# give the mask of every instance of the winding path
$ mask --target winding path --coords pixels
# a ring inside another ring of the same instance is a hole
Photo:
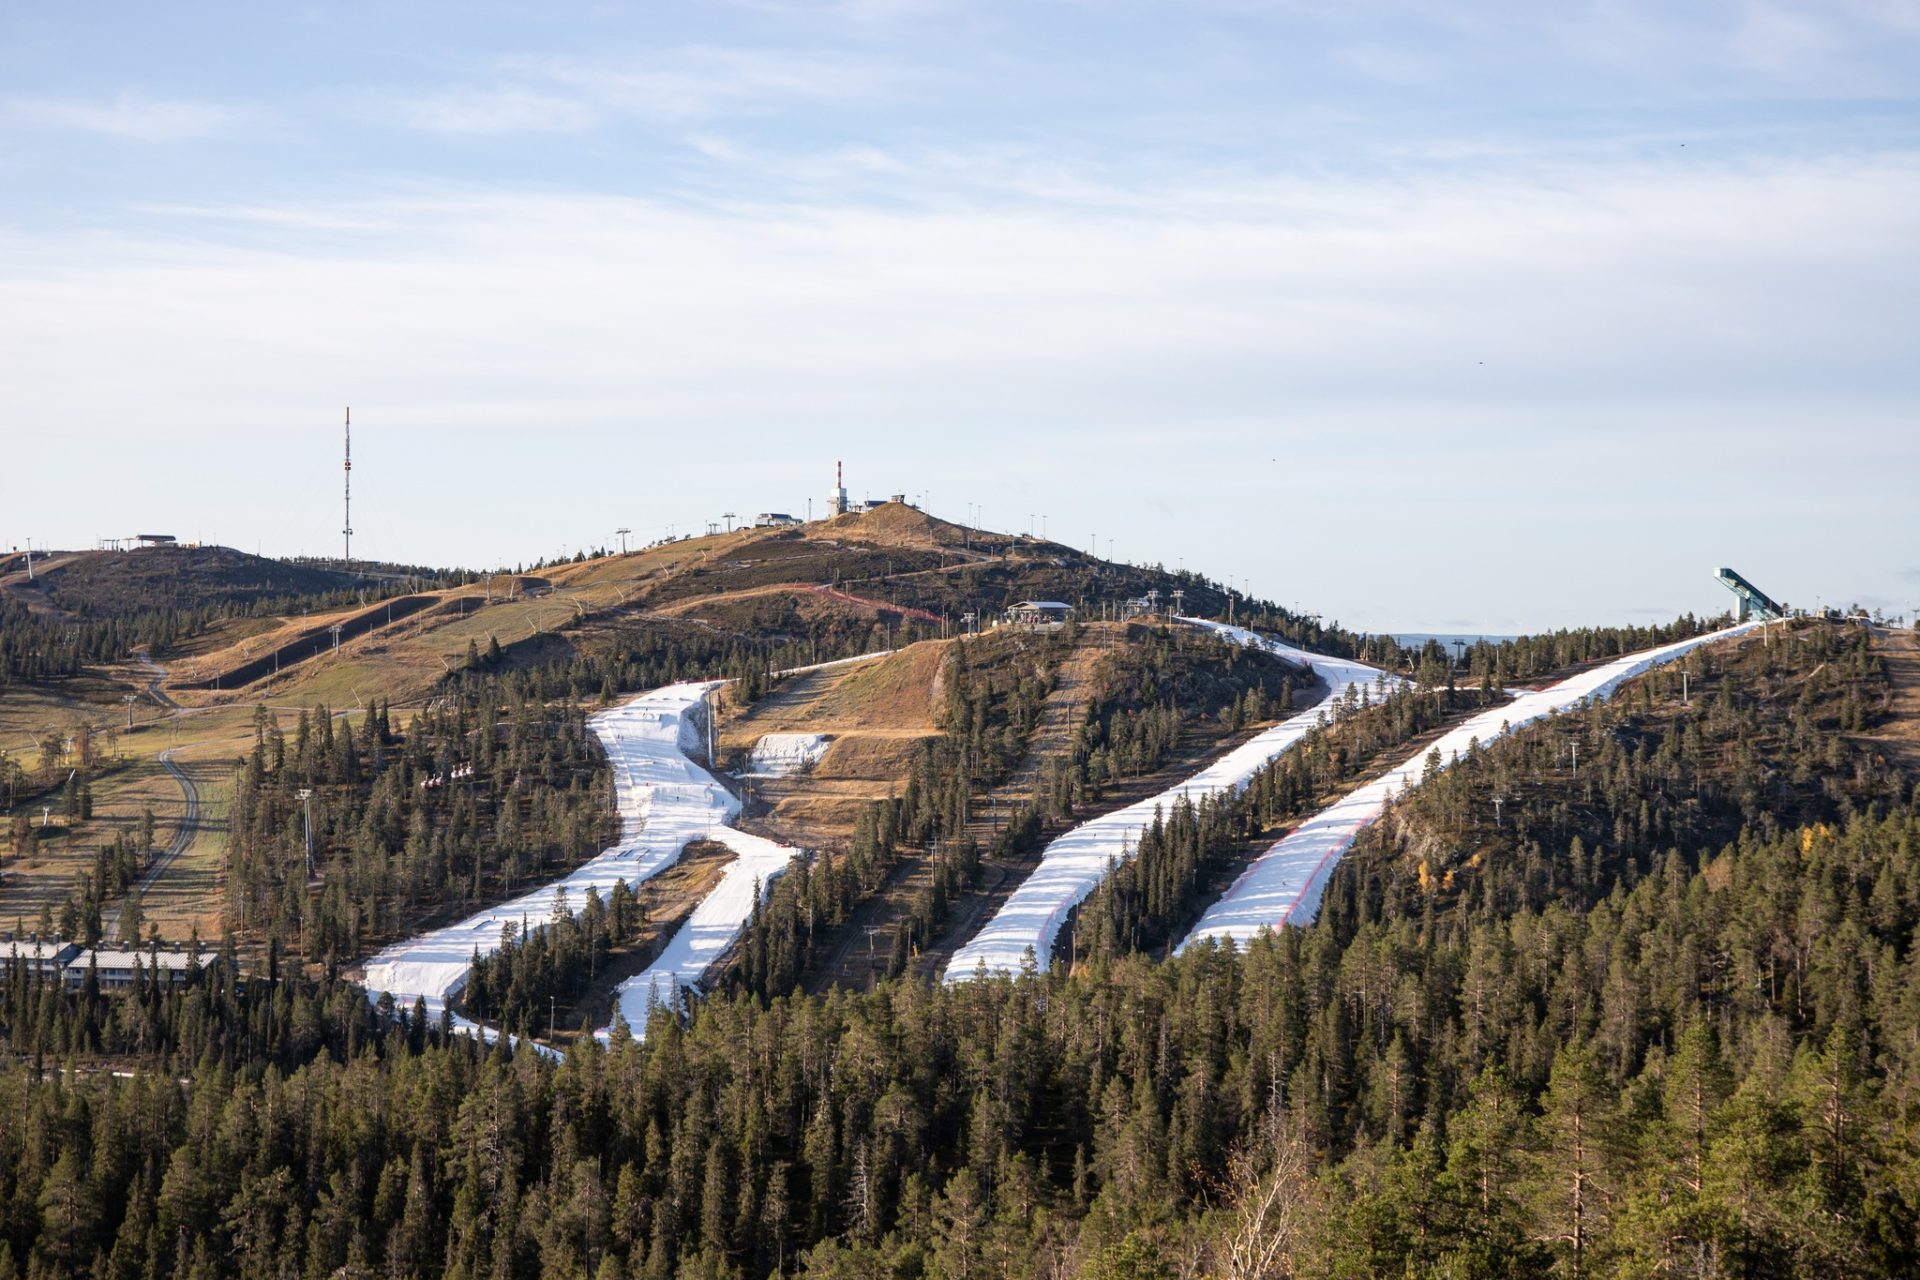
[[[195,783],[173,760],[178,747],[169,747],[158,753],[157,760],[179,785],[183,798],[183,813],[170,842],[128,890],[125,896],[144,895],[192,843],[197,833],[200,816],[200,797]],[[157,703],[177,713],[182,708],[160,687],[168,674],[164,668],[153,662],[146,650],[140,650],[134,656],[152,674],[144,692]],[[116,906],[102,913],[103,931],[110,936],[117,935],[122,906]]]
[[[168,674],[166,669],[153,662],[147,650],[142,649],[136,652],[135,657],[152,674],[145,691],[157,704],[165,708],[176,711],[181,709],[180,705],[160,687]]]
[[[169,845],[153,862],[129,892],[144,893],[191,844],[197,831],[200,813],[200,797],[196,786],[189,776],[172,759],[179,748],[169,747],[158,754],[158,760],[174,778],[182,790],[185,806],[182,818]]]

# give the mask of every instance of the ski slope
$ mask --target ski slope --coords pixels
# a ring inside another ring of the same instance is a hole
[[[738,813],[739,803],[713,776],[693,762],[688,752],[705,753],[706,696],[723,682],[688,682],[651,691],[594,716],[589,724],[602,742],[614,772],[616,807],[622,826],[620,842],[563,878],[445,927],[421,934],[381,951],[366,964],[366,986],[371,996],[390,991],[399,1007],[411,1006],[418,997],[435,1016],[465,983],[474,953],[489,954],[499,948],[505,925],[536,927],[552,919],[557,890],[565,890],[567,908],[579,912],[590,888],[606,899],[620,880],[633,887],[675,863],[688,842],[698,838],[723,838],[757,869],[772,856],[758,846],[772,844],[731,830],[727,825]],[[734,909],[735,864],[730,866],[714,896],[729,895],[708,914],[704,946],[687,946],[687,964],[712,950],[715,913]],[[735,931],[750,911],[750,902],[732,918]],[[696,921],[709,903],[703,902],[693,915]]]
[[[754,907],[756,887],[763,897],[772,881],[785,870],[798,850],[730,827],[720,827],[711,836],[734,851],[738,857],[726,866],[720,881],[698,905],[652,965],[618,987],[618,1012],[635,1036],[643,1035],[651,1009],[657,1004],[674,1005],[680,989],[695,990],[701,977],[722,955],[741,932]]]
[[[1751,622],[1617,659],[1545,689],[1522,693],[1511,702],[1488,709],[1451,730],[1430,747],[1359,788],[1298,826],[1249,866],[1179,945],[1182,951],[1199,941],[1232,939],[1241,946],[1264,929],[1313,919],[1329,872],[1361,831],[1381,815],[1390,799],[1419,782],[1429,751],[1438,750],[1443,768],[1453,763],[1476,738],[1483,744],[1537,719],[1609,697],[1626,681],[1705,644],[1741,635],[1762,624]]]
[[[1329,693],[1315,707],[1294,716],[1227,753],[1179,785],[1071,829],[1048,845],[1038,866],[980,931],[954,954],[944,974],[947,982],[967,981],[979,974],[1016,973],[1030,952],[1044,969],[1068,913],[1106,877],[1110,865],[1127,859],[1157,812],[1166,813],[1182,797],[1197,805],[1204,796],[1243,789],[1259,769],[1300,742],[1353,684],[1366,690],[1385,675],[1379,669],[1345,659],[1313,654],[1239,627],[1190,618],[1180,620],[1211,630],[1232,642],[1257,647],[1300,665],[1309,665],[1329,685]]]

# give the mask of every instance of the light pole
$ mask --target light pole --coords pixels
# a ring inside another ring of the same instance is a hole
[[[306,877],[310,882],[313,877],[313,847],[311,821],[311,807],[310,802],[313,791],[309,788],[302,788],[297,793],[297,797],[303,804],[304,811],[305,851]]]

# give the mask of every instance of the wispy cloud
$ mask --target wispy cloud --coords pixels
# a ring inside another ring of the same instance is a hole
[[[464,88],[426,95],[397,97],[385,104],[385,109],[405,125],[426,131],[453,134],[505,134],[575,132],[588,129],[596,122],[596,113],[589,104],[577,98],[531,90],[520,85],[489,88]]]
[[[518,56],[500,60],[493,69],[494,81],[486,86],[463,86],[435,93],[395,95],[382,108],[407,126],[435,132],[478,134],[577,131],[624,118],[685,126],[726,118],[770,115],[799,104],[873,103],[925,78],[900,63],[838,51],[695,46],[661,52],[595,56]]]
[[[1900,160],[1844,166],[1794,162],[1764,170],[1593,169],[1372,183],[1245,182],[993,207],[974,193],[901,207],[830,198],[757,204],[452,191],[403,201],[180,208],[202,226],[223,218],[256,231],[176,248],[169,232],[122,255],[53,234],[17,242],[15,258],[35,262],[33,303],[0,320],[0,372],[15,391],[77,420],[116,397],[61,361],[149,366],[158,383],[184,376],[204,352],[253,347],[258,386],[230,386],[234,402],[308,380],[315,351],[381,374],[393,403],[467,386],[503,410],[599,418],[604,406],[646,402],[674,421],[722,423],[769,414],[834,417],[856,402],[887,421],[941,402],[959,419],[1000,419],[1011,401],[1110,429],[1180,419],[1192,433],[1220,423],[1282,424],[1342,411],[1468,428],[1483,404],[1505,415],[1566,402],[1568,387],[1607,430],[1588,456],[1633,461],[1663,414],[1716,423],[1716,447],[1734,429],[1724,415],[1770,401],[1887,403],[1911,390],[1902,346],[1920,273],[1906,212],[1920,200],[1920,166]],[[494,352],[519,350],[506,384]],[[1530,437],[1513,424],[1511,446],[1524,460]],[[265,335],[301,334],[284,348]]]
[[[250,112],[224,104],[174,99],[160,99],[126,91],[110,99],[13,98],[0,105],[0,121],[10,128],[89,132],[134,141],[159,143],[186,141],[222,131],[245,119]]]

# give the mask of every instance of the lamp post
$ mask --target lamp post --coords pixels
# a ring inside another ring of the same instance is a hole
[[[304,810],[305,853],[306,878],[311,882],[313,875],[313,844],[311,822],[311,798],[313,791],[309,788],[302,788],[297,793],[297,798],[302,802]]]

